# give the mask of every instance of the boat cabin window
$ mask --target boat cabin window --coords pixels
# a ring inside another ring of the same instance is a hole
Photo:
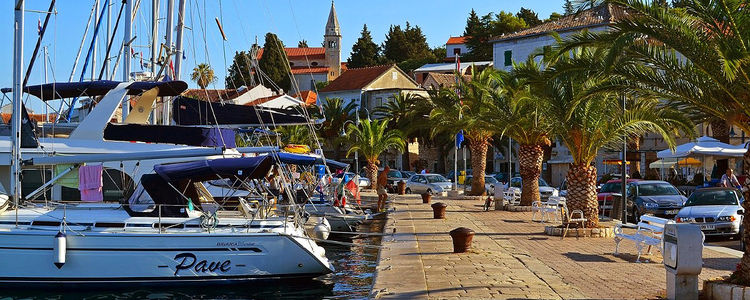
[[[102,175],[102,185],[103,200],[106,202],[119,202],[126,199],[129,199],[133,192],[135,184],[132,178],[127,174],[119,170],[110,168],[104,168]],[[61,199],[68,201],[80,201],[80,191],[75,187],[63,186],[61,188]],[[77,173],[77,170],[72,171]]]
[[[139,212],[144,213],[153,211],[155,207],[154,201],[140,184],[135,190],[129,199],[128,204],[131,210],[135,212]]]
[[[52,169],[26,169],[21,172],[22,179],[21,184],[21,189],[23,197],[26,198],[29,194],[33,192],[40,187],[47,181],[52,178]],[[37,199],[51,199],[51,191],[49,188],[44,195],[40,195]]]

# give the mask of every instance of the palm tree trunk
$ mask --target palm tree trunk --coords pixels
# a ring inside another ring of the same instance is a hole
[[[376,188],[377,190],[377,175],[378,167],[375,163],[368,161],[367,170],[367,176],[371,183],[371,189],[375,190]]]
[[[586,227],[597,227],[599,222],[598,215],[598,204],[596,190],[596,168],[586,163],[584,164],[572,164],[567,174],[568,190],[567,202],[569,210],[581,210],[587,219]]]
[[[522,189],[520,206],[529,206],[536,201],[540,201],[539,186],[538,181],[541,173],[542,161],[544,152],[542,146],[538,145],[531,145],[521,144],[519,152],[520,173],[522,180]]]
[[[743,255],[739,263],[735,272],[731,275],[730,280],[734,283],[746,285],[750,282],[750,253],[749,253],[743,249]],[[744,201],[742,205],[744,209],[744,214],[742,222],[743,233],[742,234],[742,238],[746,248],[750,245],[750,201]],[[743,183],[743,193],[745,199],[750,199],[750,150],[743,155],[743,175],[748,176]]]
[[[473,178],[471,188],[471,195],[481,196],[485,194],[485,179],[484,177],[486,165],[487,148],[489,144],[487,136],[482,138],[468,140],[471,154],[471,161]]]

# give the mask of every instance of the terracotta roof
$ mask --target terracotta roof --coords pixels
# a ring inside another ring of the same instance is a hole
[[[431,77],[438,85],[438,87],[450,87],[456,85],[456,76],[452,74],[446,74],[430,72],[423,82],[423,85]],[[463,78],[470,81],[473,77],[469,75],[462,75]]]
[[[292,67],[291,69],[291,73],[294,74],[311,74],[326,73],[329,71],[329,67],[323,66],[313,67],[309,67],[304,66],[300,67]],[[347,66],[345,62],[341,64],[341,68],[342,72],[346,70],[347,70]]]
[[[627,11],[621,7],[611,4],[605,4],[594,8],[566,16],[554,21],[549,21],[533,27],[521,30],[517,32],[494,37],[490,39],[493,42],[501,41],[531,36],[546,34],[552,32],[561,32],[569,30],[579,29],[588,27],[609,25],[624,18],[628,15]]]
[[[384,73],[396,64],[391,64],[389,65],[384,65],[360,68],[349,69],[341,74],[338,78],[334,80],[327,86],[318,92],[326,92],[348,90],[356,90],[361,89]]]
[[[461,37],[450,37],[448,41],[447,40],[446,45],[465,44],[466,40],[468,37],[463,36]]]
[[[37,114],[29,113],[29,118],[37,122],[45,122],[45,117],[47,117],[43,114]],[[8,124],[10,121],[12,114],[10,113],[2,113],[1,112],[0,117],[2,120],[2,122]],[[54,122],[57,118],[57,114],[51,113],[50,113],[48,118],[46,122]]]
[[[315,105],[317,102],[317,94],[313,91],[308,90],[306,91],[302,91],[301,93],[293,95],[293,97],[297,98],[301,98],[302,101],[308,106]]]
[[[289,60],[308,59],[325,59],[325,48],[321,47],[314,47],[310,48],[284,48],[287,56]],[[258,52],[257,59],[261,58],[264,51],[265,50],[261,48]]]
[[[189,89],[183,92],[182,95],[188,97],[201,100],[212,102],[219,102],[222,100],[231,100],[236,98],[240,96],[250,90],[250,88],[247,88],[239,92],[235,89],[205,89],[207,90],[199,89]]]
[[[278,94],[280,95],[276,95],[267,97],[258,98],[254,100],[244,104],[242,105],[249,106],[254,106],[256,105],[265,103],[277,98],[278,98],[284,95],[282,94]]]

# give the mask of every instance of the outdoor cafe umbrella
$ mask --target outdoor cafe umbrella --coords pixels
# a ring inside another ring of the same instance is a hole
[[[695,141],[680,145],[677,146],[674,151],[668,149],[657,152],[657,157],[661,159],[672,158],[699,157],[703,163],[706,157],[710,156],[713,157],[728,158],[733,157],[735,158],[742,157],[747,150],[743,145],[732,145],[720,142],[712,137],[702,136]],[[705,166],[703,166],[703,174],[705,177]]]

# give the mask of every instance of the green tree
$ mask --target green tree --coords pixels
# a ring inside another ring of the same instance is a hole
[[[269,80],[262,80],[263,84],[267,87],[276,90],[281,89],[285,91],[289,91],[291,87],[291,82],[289,65],[283,43],[278,38],[275,34],[268,32],[265,37],[265,42],[263,48],[263,54],[258,64],[261,72],[265,73]]]
[[[521,19],[525,22],[527,26],[532,27],[536,26],[542,23],[543,22],[539,19],[538,14],[533,11],[533,10],[522,7],[521,7],[520,11],[515,16]]]
[[[398,93],[393,95],[393,99],[374,109],[373,113],[376,117],[390,119],[390,129],[399,130],[408,141],[412,141],[418,137],[419,129],[415,124],[420,121],[419,111],[417,108],[419,102],[425,101],[424,97],[415,93]],[[410,162],[408,152],[402,153],[402,169],[410,169]]]
[[[312,147],[313,147],[317,144],[314,140],[309,127],[304,125],[295,125],[291,126],[281,126],[275,130],[280,136],[282,141],[285,145],[288,144],[306,145]]]
[[[381,62],[380,53],[380,47],[374,43],[370,32],[365,24],[362,29],[361,34],[356,43],[352,46],[352,50],[349,59],[347,60],[349,68],[357,68],[377,65]]]
[[[367,162],[367,176],[370,180],[371,184],[371,188],[375,189],[377,184],[376,180],[380,154],[390,149],[402,151],[405,144],[404,139],[400,131],[396,130],[388,130],[389,120],[385,119],[378,120],[362,119],[358,125],[354,124],[349,124],[347,130],[347,134],[350,138],[351,145],[347,153],[347,157],[356,151],[362,154]]]
[[[228,88],[236,88],[249,85],[253,80],[251,70],[251,62],[252,60],[248,52],[243,51],[239,51],[241,52],[236,52],[231,66],[229,67],[227,75],[225,79],[225,86]]]
[[[405,33],[402,29],[400,25],[391,25],[383,43],[383,53],[386,59],[392,62],[401,62],[409,59],[410,45]]]
[[[216,77],[213,70],[209,65],[205,63],[201,63],[194,68],[190,78],[199,85],[201,89],[205,89],[209,84],[216,81]]]
[[[485,26],[476,13],[474,9],[472,9],[468,18],[467,19],[465,29],[463,34],[465,37],[472,36],[479,34],[484,30]]]
[[[598,203],[596,193],[597,170],[592,163],[601,149],[611,147],[618,149],[626,137],[640,136],[648,132],[659,133],[670,148],[675,147],[675,139],[682,133],[692,134],[693,124],[681,111],[665,106],[651,94],[624,94],[606,89],[620,78],[602,72],[608,52],[601,48],[577,48],[572,51],[555,53],[544,58],[544,63],[540,63],[531,58],[514,69],[515,74],[526,81],[534,98],[543,102],[548,111],[547,118],[552,119],[555,136],[570,150],[573,161],[567,174],[568,190],[568,207],[572,210],[581,210],[587,219],[586,227],[598,227]],[[631,99],[625,111],[623,111],[622,100],[626,96]]]
[[[565,16],[573,14],[575,11],[575,9],[572,3],[571,4],[571,0],[565,0],[563,7],[564,13]]]
[[[320,91],[321,90],[330,84],[330,81],[318,81],[314,83],[316,84],[315,85],[316,91]]]
[[[627,88],[651,91],[684,111],[698,116],[726,120],[740,128],[746,133],[750,133],[750,53],[747,42],[750,38],[750,21],[746,12],[746,1],[736,0],[710,1],[685,0],[672,3],[680,8],[671,8],[633,0],[610,0],[612,4],[620,5],[632,12],[629,19],[616,22],[611,32],[579,35],[566,44],[565,48],[574,48],[583,45],[595,45],[611,48],[611,53],[604,70],[623,79],[618,84]],[[730,280],[743,285],[750,285],[750,254],[746,250],[736,271]],[[745,214],[743,219],[745,243],[750,243],[750,201],[743,203]],[[750,153],[746,153],[743,159],[743,174],[750,175]],[[745,189],[745,200],[750,197],[749,189]]]
[[[409,44],[409,59],[421,58],[434,60],[435,58],[428,44],[425,36],[419,26],[411,26],[409,22],[406,22],[404,33]]]
[[[519,144],[519,150],[518,157],[522,182],[521,205],[528,206],[534,202],[540,201],[539,186],[539,179],[541,175],[544,147],[550,146],[553,127],[552,119],[547,116],[547,106],[533,95],[523,80],[501,71],[493,75],[497,84],[490,92],[494,114],[489,115],[489,119],[499,133],[509,137]]]
[[[446,59],[447,55],[446,49],[443,45],[443,47],[437,47],[432,49],[432,52],[435,58],[435,62],[437,62],[442,61],[445,57]]]
[[[472,173],[477,174],[485,174],[487,149],[491,138],[497,130],[489,121],[489,116],[494,113],[490,91],[496,88],[497,83],[493,75],[497,71],[493,68],[487,68],[483,71],[474,73],[470,81],[462,77],[459,84],[460,95],[451,89],[444,89],[442,97],[453,100],[443,102],[436,106],[430,114],[430,120],[435,131],[452,131],[454,135],[460,130],[464,130],[464,137],[468,140],[471,156]],[[472,182],[472,192],[476,195],[483,195],[485,191],[483,176],[477,176]]]
[[[340,159],[340,150],[349,139],[342,137],[341,133],[344,131],[345,125],[348,121],[353,121],[356,105],[353,101],[345,101],[340,98],[326,98],[319,111],[314,111],[313,116],[319,119],[325,119],[321,125],[319,135],[329,147],[329,149],[333,149],[334,153],[334,159]]]
[[[489,41],[494,37],[499,36],[503,34],[512,33],[527,27],[527,25],[524,20],[515,16],[511,13],[502,11],[497,14],[490,13],[481,17],[480,22],[481,25],[478,29],[474,30],[474,34],[467,38],[466,43],[470,53],[461,57],[466,61],[484,61],[492,59],[492,45]]]
[[[543,22],[555,21],[563,17],[564,16],[556,12],[554,12],[550,14],[549,18],[548,18]]]
[[[298,46],[296,47],[301,48],[308,48],[308,46],[307,41],[303,39],[304,40],[302,40],[298,42]]]

